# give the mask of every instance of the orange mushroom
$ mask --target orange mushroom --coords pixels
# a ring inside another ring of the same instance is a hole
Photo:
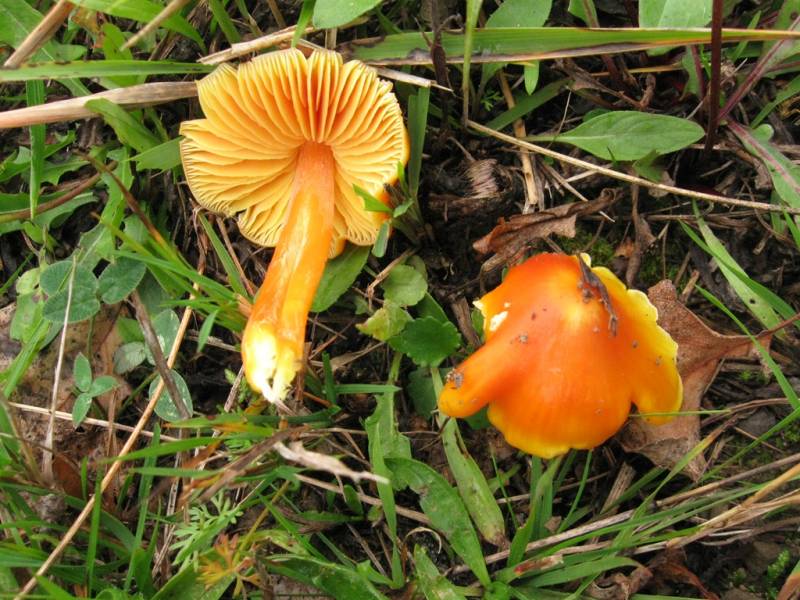
[[[373,243],[386,214],[365,211],[363,201],[353,189],[356,185],[385,202],[385,186],[396,181],[398,166],[408,160],[408,137],[400,108],[389,83],[379,80],[374,70],[355,60],[345,64],[335,52],[315,51],[308,58],[297,49],[264,54],[236,69],[224,64],[198,83],[199,100],[206,118],[182,123],[181,157],[189,185],[198,202],[210,210],[237,217],[241,233],[254,242],[276,248],[243,335],[242,354],[247,382],[271,401],[280,403],[300,366],[308,312],[328,258],[338,255],[347,240],[364,246]]]
[[[602,267],[591,268],[576,256],[540,254],[511,269],[502,284],[474,303],[483,312],[486,343],[451,373],[439,398],[439,409],[452,417],[468,417],[488,404],[488,418],[504,435],[510,445],[546,459],[565,453],[570,449],[589,449],[602,443],[619,430],[628,416],[632,402],[643,415],[676,412],[682,403],[682,383],[676,367],[677,345],[657,323],[657,311],[642,292],[628,289],[612,272]],[[656,424],[668,421],[671,416],[653,415],[647,421]]]

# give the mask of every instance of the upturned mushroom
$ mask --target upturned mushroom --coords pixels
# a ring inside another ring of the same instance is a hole
[[[486,343],[450,374],[438,402],[441,412],[454,417],[468,417],[488,404],[488,420],[502,432],[509,444],[541,458],[551,458],[573,449],[588,449],[601,444],[617,432],[627,419],[632,402],[651,424],[666,423],[682,404],[682,383],[677,370],[677,344],[657,323],[657,311],[642,291],[630,290],[607,268],[588,266],[588,258],[542,253],[511,269],[502,283],[475,303],[483,314]]]
[[[400,108],[389,83],[379,80],[374,70],[357,61],[344,63],[339,53],[317,50],[308,57],[295,48],[260,56],[236,69],[224,64],[198,83],[199,99],[205,118],[182,123],[180,151],[187,181],[197,201],[205,208],[227,216],[237,216],[241,234],[260,245],[276,247],[241,340],[244,369],[249,384],[272,402],[281,402],[301,364],[308,312],[328,258],[338,255],[346,241],[361,245],[373,244],[386,214],[365,211],[363,201],[353,189],[358,186],[386,203],[385,186],[396,181],[399,166],[408,160],[408,137]]]

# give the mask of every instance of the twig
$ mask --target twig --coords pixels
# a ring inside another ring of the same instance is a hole
[[[267,3],[273,16],[274,17],[279,28],[283,29],[287,27],[285,19],[282,14],[276,0],[267,0]]]
[[[157,29],[165,21],[180,10],[184,6],[188,3],[189,0],[173,0],[165,7],[149,22],[140,30],[123,44],[120,49],[125,50],[131,48],[148,35]]]
[[[280,30],[255,39],[237,43],[226,49],[200,58],[198,62],[205,64],[215,65],[226,62],[247,54],[273,47],[287,41],[291,40],[295,33],[295,25]],[[314,32],[315,28],[311,27],[307,27],[304,33],[308,34]]]
[[[53,463],[55,416],[66,342],[73,292],[75,272],[78,263],[73,259],[67,283],[67,295],[65,311],[59,345],[58,355],[54,375],[48,423],[45,438],[45,446],[48,450],[43,453],[43,475],[45,482],[53,483]]]
[[[187,82],[165,82],[149,83],[110,90],[86,96],[64,100],[7,111],[0,112],[0,129],[96,117],[98,114],[85,107],[88,101],[99,99],[107,99],[125,108],[133,108],[153,105],[196,96],[197,92],[195,81]]]
[[[522,148],[553,158],[562,162],[576,166],[626,182],[643,186],[652,189],[714,203],[766,211],[793,214],[800,214],[800,208],[775,205],[761,202],[741,200],[718,195],[695,191],[654,182],[569,156],[497,131],[473,121],[468,121],[468,126],[477,131]]]
[[[182,419],[191,419],[191,413],[182,398],[162,351],[158,337],[145,307],[137,291],[133,291],[131,297],[138,321],[141,326],[144,339],[153,357],[156,368],[165,384],[173,403]]]
[[[99,181],[101,174],[97,173],[75,186],[57,198],[41,204],[37,208],[37,215],[38,215],[58,207],[75,198],[93,186]],[[30,208],[15,211],[5,212],[0,215],[0,223],[10,222],[16,220],[26,220],[31,218],[31,212]],[[115,161],[110,167],[112,169],[116,167]]]
[[[523,213],[529,213],[535,205],[540,211],[545,209],[543,194],[541,192],[541,188],[537,184],[534,172],[530,153],[526,152],[521,152],[519,157],[522,168],[525,185],[526,196]],[[500,69],[497,74],[503,96],[509,109],[513,109],[516,105],[515,101],[503,69]],[[524,138],[527,134],[523,120],[520,118],[513,121],[513,127],[515,135],[519,138]]]
[[[92,425],[110,429],[113,425],[114,429],[127,432],[132,432],[134,427],[111,422],[107,420],[85,417],[80,424],[84,425]],[[45,416],[49,416],[51,413],[50,409],[13,402],[7,402],[8,405],[19,410]],[[72,414],[62,411],[53,411],[52,413],[56,419],[72,422]],[[163,441],[177,441],[178,438],[163,434],[158,437]],[[152,431],[142,430],[141,436],[152,438],[154,435]]]
[[[31,56],[45,44],[47,43],[68,16],[74,6],[69,0],[59,0],[48,12],[39,23],[26,37],[11,56],[3,64],[3,68],[19,68]]]

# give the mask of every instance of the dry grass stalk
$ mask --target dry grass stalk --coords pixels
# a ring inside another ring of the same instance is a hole
[[[139,31],[124,43],[121,48],[123,50],[128,49],[134,46],[146,36],[153,32],[160,27],[163,22],[176,13],[187,4],[189,0],[172,0],[153,20],[148,23]]]
[[[295,34],[295,26],[291,26],[255,39],[237,43],[226,49],[206,56],[199,59],[198,62],[205,64],[215,65],[226,62],[251,53],[270,48],[291,40]],[[305,31],[306,34],[316,30],[312,27],[308,27]]]
[[[8,111],[0,112],[0,129],[89,118],[98,116],[85,106],[88,101],[103,98],[129,109],[160,104],[198,95],[194,81],[188,82],[165,82],[149,83],[111,90],[86,96]]]
[[[50,39],[67,18],[74,6],[71,1],[59,0],[48,12],[37,26],[32,30],[15,51],[3,64],[3,68],[18,68]]]

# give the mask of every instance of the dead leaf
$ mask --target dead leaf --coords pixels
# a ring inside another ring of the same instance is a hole
[[[630,237],[626,237],[617,247],[614,252],[614,257],[629,259],[635,250],[635,243]]]
[[[714,331],[679,301],[674,286],[668,279],[652,287],[648,292],[649,299],[659,311],[659,323],[678,344],[678,367],[683,381],[684,395],[681,411],[698,411],[703,394],[715,378],[722,360],[732,358],[757,358],[759,354],[747,336],[722,335]],[[672,469],[700,440],[700,419],[698,415],[678,416],[665,425],[653,426],[640,419],[632,419],[619,435],[619,439],[626,451],[643,454],[657,465]],[[700,454],[684,468],[684,473],[694,480],[698,479],[706,467],[705,458]],[[767,349],[771,338],[767,337],[760,340]]]
[[[577,218],[598,212],[606,208],[616,201],[618,194],[615,190],[606,189],[602,191],[599,198],[590,202],[576,202],[559,205],[547,210],[526,214],[515,215],[507,221],[502,221],[487,235],[474,242],[473,248],[481,254],[495,253],[495,255],[484,263],[482,270],[489,271],[502,265],[532,242],[553,234],[571,238],[576,234],[575,226]]]
[[[719,596],[706,588],[698,576],[686,566],[685,561],[686,557],[682,551],[674,550],[668,550],[659,554],[652,560],[647,565],[656,579],[665,580],[672,583],[687,584],[697,589],[705,600],[719,600]]]
[[[627,600],[643,588],[652,578],[652,571],[643,565],[639,565],[631,574],[615,573],[608,577],[592,583],[587,590],[587,594],[591,597],[597,600]]]

